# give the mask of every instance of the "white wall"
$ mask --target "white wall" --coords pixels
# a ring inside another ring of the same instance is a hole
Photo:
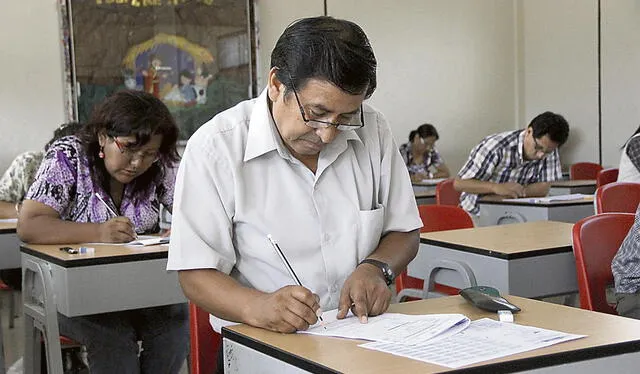
[[[513,0],[487,0],[477,1],[455,0],[405,0],[401,2],[365,0],[328,0],[328,13],[333,16],[353,20],[362,26],[370,39],[379,64],[377,90],[369,101],[387,116],[397,142],[406,143],[409,131],[426,122],[434,124],[440,133],[439,148],[453,173],[457,172],[466,159],[470,150],[486,135],[516,128],[514,113],[515,100],[514,89],[515,69]]]
[[[568,142],[561,150],[561,160],[564,166],[580,161],[598,162],[598,127],[597,4],[597,0],[519,0],[521,43],[521,59],[519,63],[519,86],[520,104],[518,117],[524,128],[536,114],[549,110],[563,114],[570,124],[570,134]]]
[[[640,3],[636,0],[617,0],[615,1],[602,1],[601,17],[602,21],[601,32],[602,72],[602,128],[603,166],[608,167],[618,167],[620,155],[620,148],[626,140],[636,129],[640,123]]]
[[[57,5],[55,0],[22,0],[18,1],[3,2],[0,14],[0,80],[1,84],[0,95],[0,174],[4,171],[16,155],[27,150],[40,150],[53,134],[53,130],[64,122],[62,75],[62,61],[58,30]]]

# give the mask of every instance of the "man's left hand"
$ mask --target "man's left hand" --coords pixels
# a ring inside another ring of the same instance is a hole
[[[384,313],[390,304],[391,292],[380,269],[373,265],[365,263],[358,266],[355,270],[345,282],[341,292],[339,307],[337,318],[341,319],[345,318],[350,308],[362,323],[366,323],[368,316],[375,316]]]

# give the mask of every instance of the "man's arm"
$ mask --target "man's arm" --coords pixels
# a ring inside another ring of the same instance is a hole
[[[385,312],[390,304],[391,292],[380,269],[374,265],[366,263],[358,266],[346,281],[342,289],[340,298],[338,318],[344,318],[350,309],[365,323],[368,316],[374,316]],[[419,245],[419,229],[408,232],[390,232],[381,239],[377,248],[367,258],[378,260],[388,264],[396,275],[405,270],[408,264],[416,256]]]
[[[299,286],[286,286],[273,293],[267,293],[243,286],[226,274],[214,269],[179,270],[179,281],[186,296],[197,305],[218,317],[230,321],[239,322],[274,331],[288,333],[306,329],[317,321],[316,313],[320,314],[319,298],[306,288]]]
[[[549,192],[551,186],[551,182],[540,182],[536,183],[530,184],[525,187],[525,193],[527,197],[540,197],[547,196]]]

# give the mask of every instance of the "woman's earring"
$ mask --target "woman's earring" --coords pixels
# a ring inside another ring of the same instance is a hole
[[[101,145],[100,150],[98,154],[99,158],[104,159],[105,156],[104,151],[104,147],[102,146]]]

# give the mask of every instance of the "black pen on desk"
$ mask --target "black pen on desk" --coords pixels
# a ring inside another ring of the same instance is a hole
[[[119,216],[106,202],[100,195],[100,194],[96,192],[95,195],[99,200],[107,209],[108,211],[113,217],[114,218]],[[134,229],[135,239],[139,238],[137,236],[137,231],[136,233]]]
[[[290,275],[298,286],[302,286],[303,287],[299,279],[288,261],[284,255],[284,254],[277,243],[269,233],[267,237],[276,252],[285,266]],[[318,319],[323,322],[324,322],[321,316],[318,316]]]

